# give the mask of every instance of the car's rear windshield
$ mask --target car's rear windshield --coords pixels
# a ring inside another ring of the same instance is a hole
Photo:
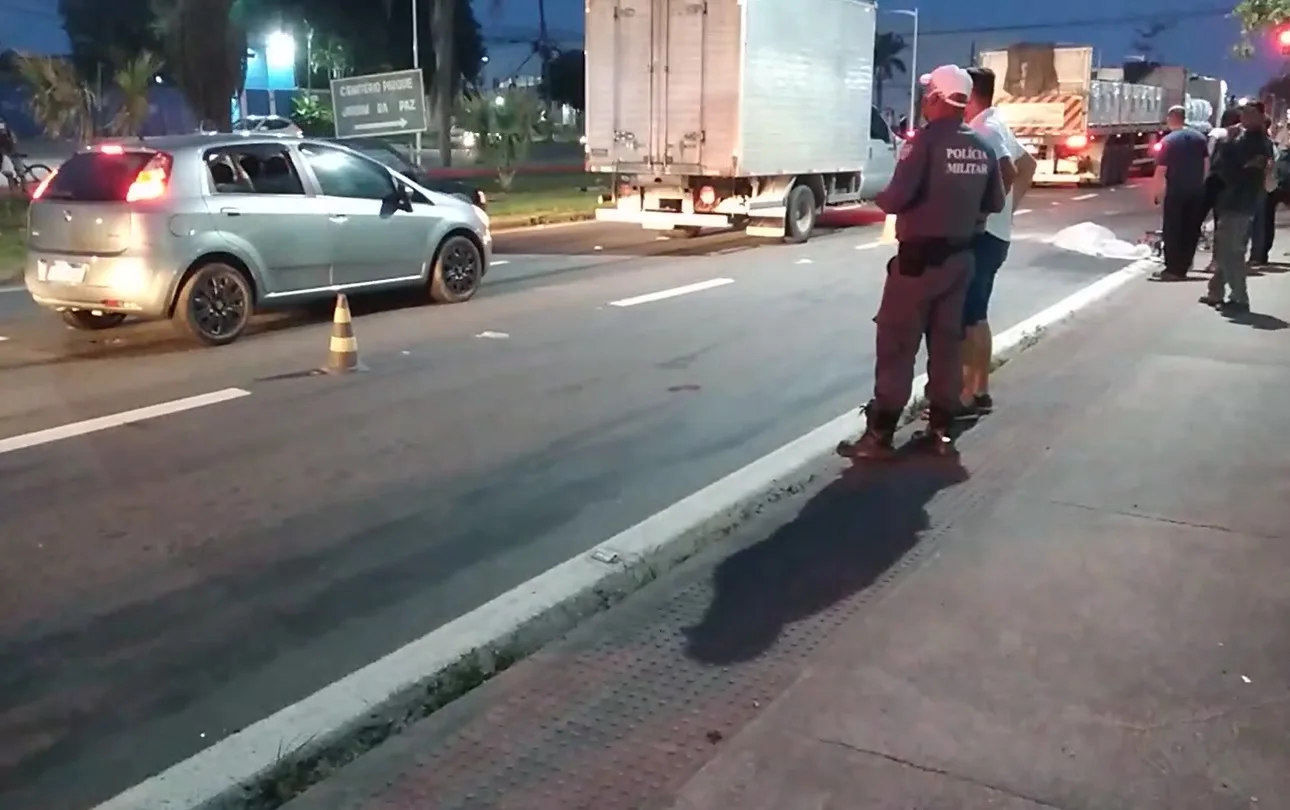
[[[126,200],[128,191],[138,174],[148,163],[154,153],[142,151],[126,151],[120,154],[93,151],[75,154],[61,165],[43,194],[43,199],[51,199],[87,202],[114,202]]]

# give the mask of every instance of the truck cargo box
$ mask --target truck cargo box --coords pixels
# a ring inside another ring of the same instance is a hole
[[[1122,68],[1094,68],[1093,49],[1088,46],[1062,46],[1040,43],[1019,43],[1008,48],[982,52],[979,57],[980,64],[993,70],[999,78],[995,100],[1000,116],[1020,135],[1048,137],[1080,136],[1100,132],[1118,132],[1163,124],[1166,107],[1163,103],[1167,92],[1162,87],[1131,82],[1133,68],[1129,63]],[[1166,70],[1161,77],[1176,82],[1176,76]]]
[[[870,117],[876,8],[871,2],[845,0],[586,0],[586,156],[588,170],[650,175],[763,176],[860,171],[870,150]]]
[[[1188,72],[1184,67],[1143,61],[1131,61],[1124,64],[1125,80],[1132,83],[1162,88],[1161,109],[1166,111],[1172,107],[1184,105],[1188,81]]]

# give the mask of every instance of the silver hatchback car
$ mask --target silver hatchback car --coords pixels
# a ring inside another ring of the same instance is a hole
[[[121,140],[93,145],[76,153],[38,186],[30,207],[25,285],[38,304],[56,311],[73,327],[90,330],[112,328],[128,318],[171,319],[196,340],[209,345],[228,344],[242,334],[253,312],[276,307],[290,307],[347,293],[422,287],[434,302],[459,303],[474,297],[487,270],[492,246],[487,214],[467,202],[435,192],[342,145],[308,139],[235,132]]]

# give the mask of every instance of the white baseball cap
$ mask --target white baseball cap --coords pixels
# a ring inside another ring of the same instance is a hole
[[[942,65],[920,77],[920,83],[927,88],[928,93],[938,96],[953,106],[966,107],[973,88],[972,78],[966,69],[955,65]]]

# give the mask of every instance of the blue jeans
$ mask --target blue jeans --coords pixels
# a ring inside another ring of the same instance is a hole
[[[989,305],[997,273],[1007,258],[1010,243],[985,232],[975,235],[973,242],[974,264],[974,272],[966,293],[964,304],[963,324],[965,328],[978,325],[987,321]]]

